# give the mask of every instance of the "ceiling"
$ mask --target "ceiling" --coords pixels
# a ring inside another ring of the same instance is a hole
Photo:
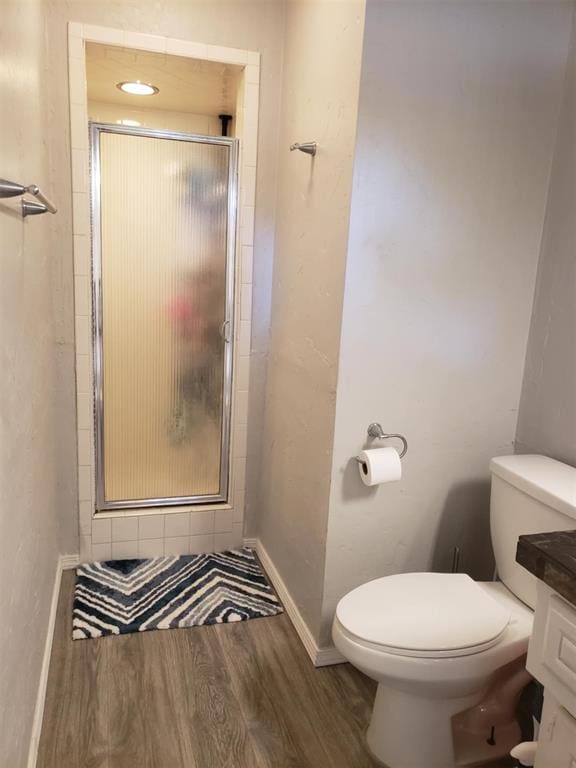
[[[139,108],[149,108],[216,116],[221,113],[235,115],[237,87],[242,68],[220,63],[91,43],[86,43],[87,90],[88,100],[110,103]],[[119,82],[138,80],[152,84],[159,88],[159,93],[153,96],[134,96],[121,91],[115,86]]]

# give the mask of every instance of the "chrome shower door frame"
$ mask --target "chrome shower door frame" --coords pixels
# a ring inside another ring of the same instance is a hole
[[[235,322],[235,278],[238,189],[238,140],[233,138],[192,134],[163,130],[94,122],[90,123],[91,227],[93,317],[92,332],[93,360],[93,378],[96,490],[96,512],[138,508],[228,503],[231,433],[231,418]],[[103,327],[102,294],[102,279],[101,206],[100,195],[101,173],[99,137],[101,133],[111,133],[225,146],[229,147],[226,265],[226,286],[225,327],[230,331],[223,340],[224,350],[223,390],[219,489],[219,494],[158,498],[135,499],[107,502],[105,496],[104,459]]]

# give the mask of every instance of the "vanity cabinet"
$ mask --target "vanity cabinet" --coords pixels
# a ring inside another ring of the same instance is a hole
[[[535,768],[576,768],[576,607],[543,581],[538,581],[538,594],[533,633],[529,644],[527,669],[544,687],[544,705],[536,755]]]

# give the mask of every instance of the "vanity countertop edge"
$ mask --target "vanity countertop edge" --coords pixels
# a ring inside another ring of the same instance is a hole
[[[534,575],[571,603],[576,606],[576,530],[533,534],[520,536],[517,544],[516,561]]]

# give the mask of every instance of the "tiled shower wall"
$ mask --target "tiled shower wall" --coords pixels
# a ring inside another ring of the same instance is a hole
[[[259,53],[70,22],[68,31],[73,201],[77,403],[80,550],[80,558],[84,561],[112,558],[182,554],[219,550],[241,545],[243,535],[252,300],[252,276],[260,62]],[[84,42],[108,44],[225,63],[243,67],[236,120],[236,137],[240,139],[239,158],[239,193],[236,274],[235,333],[231,456],[230,498],[228,504],[194,507],[118,511],[95,514],[95,481],[92,361],[92,304],[91,281],[88,128]]]

